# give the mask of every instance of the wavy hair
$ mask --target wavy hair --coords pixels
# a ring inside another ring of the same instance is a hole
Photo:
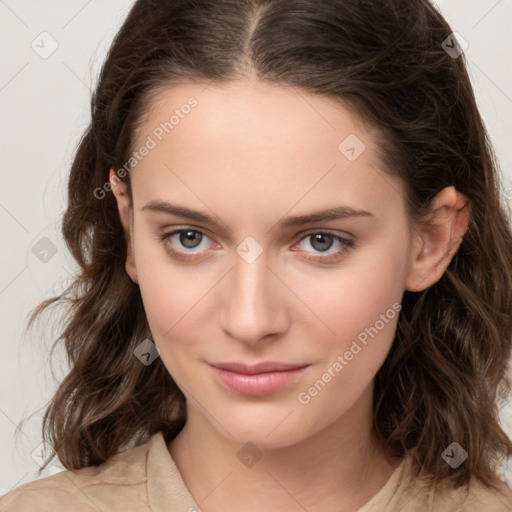
[[[455,488],[467,483],[472,476],[492,487],[498,483],[497,462],[512,453],[512,443],[499,424],[499,401],[511,391],[507,371],[512,338],[512,229],[500,186],[499,167],[474,97],[463,54],[456,58],[444,50],[453,30],[428,0],[136,0],[110,48],[91,99],[91,122],[80,141],[69,173],[67,208],[63,217],[62,235],[80,268],[71,284],[63,293],[45,301],[32,311],[28,326],[49,306],[65,306],[64,325],[51,350],[63,342],[71,369],[44,410],[43,439],[52,445],[61,463],[69,470],[100,464],[124,447],[141,444],[162,429],[167,439],[176,436],[186,421],[186,399],[159,358],[146,367],[134,355],[135,347],[151,336],[139,290],[126,273],[126,240],[112,193],[99,197],[111,168],[118,169],[129,160],[135,133],[155,93],[170,85],[191,80],[226,82],[249,77],[272,84],[291,86],[350,105],[367,124],[379,131],[380,156],[388,174],[399,177],[406,187],[405,201],[410,221],[420,222],[426,218],[432,198],[444,188],[452,185],[468,198],[471,208],[470,223],[462,243],[440,280],[421,292],[405,291],[393,345],[374,382],[374,414],[372,434],[387,453],[402,456],[410,452],[430,478],[447,481]],[[442,460],[441,452],[455,440],[471,455],[455,470]]]

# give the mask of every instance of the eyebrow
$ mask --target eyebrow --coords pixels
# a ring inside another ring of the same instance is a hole
[[[337,206],[323,209],[303,215],[283,217],[277,224],[278,228],[282,229],[299,226],[307,224],[332,220],[336,220],[361,217],[375,217],[372,213],[367,211],[346,206]],[[192,220],[213,226],[217,226],[218,224],[214,217],[202,212],[194,210],[178,205],[174,205],[168,202],[155,200],[146,204],[141,210],[172,215]]]

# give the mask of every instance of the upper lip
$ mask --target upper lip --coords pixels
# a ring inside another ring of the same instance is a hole
[[[249,375],[268,372],[284,371],[306,367],[308,364],[289,364],[278,362],[263,362],[253,365],[247,365],[243,363],[235,362],[227,362],[225,363],[210,363],[211,365],[221,369],[243,374],[249,374]]]

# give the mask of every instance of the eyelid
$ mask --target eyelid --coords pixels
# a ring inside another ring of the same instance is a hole
[[[322,234],[331,236],[343,246],[335,252],[322,255],[322,252],[312,253],[304,251],[311,256],[305,256],[306,259],[325,262],[341,259],[347,251],[355,247],[355,241],[352,235],[346,234],[350,237],[343,236],[336,232],[329,229],[316,228],[318,229],[312,229],[299,233],[295,238],[294,246],[306,239],[313,234]],[[205,229],[190,225],[173,227],[172,231],[167,231],[158,236],[161,242],[165,244],[165,241],[173,236],[184,232],[191,231],[201,234],[212,240],[214,240]],[[197,253],[192,251],[180,250],[176,250],[166,247],[167,251],[176,256],[185,259],[191,259],[195,258]],[[299,249],[290,249],[298,252]],[[213,242],[218,246],[218,242]],[[211,251],[202,251],[206,253]]]
[[[353,237],[350,233],[346,232],[341,233],[331,229],[327,228],[319,228],[315,229],[313,228],[300,233],[297,236],[297,240],[301,240],[310,235],[320,233],[330,235],[334,237],[338,237],[348,241],[352,241]]]
[[[321,252],[312,252],[304,251],[307,255],[305,258],[312,261],[323,263],[334,263],[344,258],[346,252],[355,248],[356,244],[355,240],[353,236],[347,237],[329,229],[321,229],[313,229],[300,233],[297,238],[297,241],[294,246],[311,236],[315,234],[322,234],[330,236],[341,244],[341,248],[334,252],[324,254]],[[298,249],[292,249],[290,250],[299,251]]]
[[[218,246],[220,245],[214,241],[213,237],[209,234],[208,230],[194,226],[190,225],[184,226],[177,226],[168,231],[161,231],[163,232],[157,236],[163,242],[171,237],[188,231],[192,231],[200,234],[214,242]]]
[[[321,233],[331,235],[334,237],[339,237],[349,241],[353,241],[353,235],[347,232],[344,232],[345,236],[329,228],[311,228],[311,229],[303,231],[294,236],[292,240],[299,241],[312,234]],[[189,231],[194,231],[207,236],[211,239],[214,238],[207,229],[192,225],[184,225],[182,226],[173,226],[172,228],[162,228],[160,237],[163,238],[172,236],[178,232]],[[170,231],[166,230],[170,229]]]

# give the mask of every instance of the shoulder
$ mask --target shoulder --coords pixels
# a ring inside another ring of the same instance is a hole
[[[45,511],[57,512],[71,510],[81,512],[104,510],[144,510],[141,500],[147,494],[141,490],[147,483],[146,461],[148,449],[148,444],[144,444],[116,454],[100,465],[86,467],[79,470],[68,470],[24,484],[7,493],[0,497],[0,512]],[[130,509],[130,504],[135,507]]]
[[[512,512],[512,490],[503,482],[500,484],[499,489],[496,489],[486,486],[476,479],[472,479],[467,487],[465,502],[461,511],[480,510],[484,510],[487,512]]]
[[[495,512],[512,512],[512,490],[502,481],[498,489],[492,488],[485,485],[475,478],[472,478],[468,485],[455,489],[442,486],[435,487],[425,494],[420,493],[418,504],[423,501],[423,506],[428,503],[428,512],[433,511],[442,510],[448,512],[471,512],[476,511]]]
[[[398,510],[402,512],[473,512],[477,511],[494,512],[512,512],[512,490],[501,479],[495,488],[487,486],[475,477],[471,478],[468,484],[455,488],[445,481],[432,482],[432,478],[420,476],[421,468],[412,456],[406,458],[385,487],[376,497],[369,507],[362,509],[358,512],[394,512]]]

